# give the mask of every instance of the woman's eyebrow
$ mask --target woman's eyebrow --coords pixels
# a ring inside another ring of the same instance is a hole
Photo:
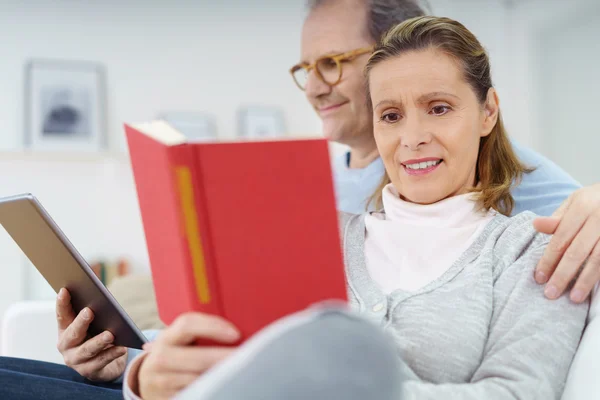
[[[451,97],[457,100],[461,99],[457,96],[453,94],[447,92],[439,91],[435,91],[437,92],[432,92],[421,95],[417,100],[418,103],[421,104],[430,102],[433,99],[439,97]]]
[[[417,99],[417,104],[424,104],[429,102],[433,99],[441,97],[450,97],[460,101],[459,97],[451,93],[440,91],[435,92],[431,92],[420,95]],[[398,100],[384,99],[376,104],[372,109],[376,109],[381,106],[402,106],[403,104],[402,100]]]
[[[377,103],[373,108],[373,109],[377,109],[378,107],[385,106],[402,106],[402,101],[396,100],[385,99]]]

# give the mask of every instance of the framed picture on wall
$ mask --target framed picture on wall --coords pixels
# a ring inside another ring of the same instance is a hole
[[[192,141],[216,141],[218,137],[215,117],[211,114],[199,112],[177,111],[172,111],[160,114],[159,117],[181,133],[188,139]]]
[[[72,61],[46,60],[32,60],[26,64],[25,91],[25,117],[24,126],[25,130],[24,145],[26,149],[36,151],[96,152],[107,149],[106,118],[106,96],[104,67],[97,63]]]
[[[281,137],[286,135],[286,129],[284,119],[284,114],[282,109],[278,107],[267,107],[251,106],[242,108],[238,112],[238,133],[239,137],[252,139],[269,138],[274,138]]]

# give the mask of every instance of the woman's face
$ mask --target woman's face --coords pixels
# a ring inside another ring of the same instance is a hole
[[[380,63],[373,67],[369,75],[370,93],[373,106],[374,133],[378,149],[392,183],[402,198],[413,203],[429,204],[466,192],[475,185],[476,169],[480,138],[489,135],[496,123],[498,112],[498,98],[493,88],[489,90],[486,103],[482,105],[470,85],[463,79],[463,72],[455,61],[443,52],[433,49],[411,51]]]

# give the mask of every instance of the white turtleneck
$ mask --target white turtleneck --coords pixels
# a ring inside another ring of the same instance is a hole
[[[455,196],[430,205],[423,205],[407,202],[401,199],[392,184],[388,184],[383,191],[383,202],[385,213],[374,213],[365,217],[366,232],[365,249],[367,269],[371,277],[387,295],[397,289],[411,292],[416,291],[442,275],[470,245],[481,232],[487,223],[496,215],[496,211],[478,211],[472,193]]]

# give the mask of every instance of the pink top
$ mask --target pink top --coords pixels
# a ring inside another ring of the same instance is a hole
[[[371,277],[387,295],[397,289],[411,292],[416,291],[442,275],[470,245],[492,218],[496,215],[496,211],[478,211],[472,193],[455,196],[430,205],[424,205],[407,202],[401,199],[392,184],[388,184],[383,191],[383,202],[385,213],[373,213],[365,218],[366,231],[365,250],[367,269]]]

